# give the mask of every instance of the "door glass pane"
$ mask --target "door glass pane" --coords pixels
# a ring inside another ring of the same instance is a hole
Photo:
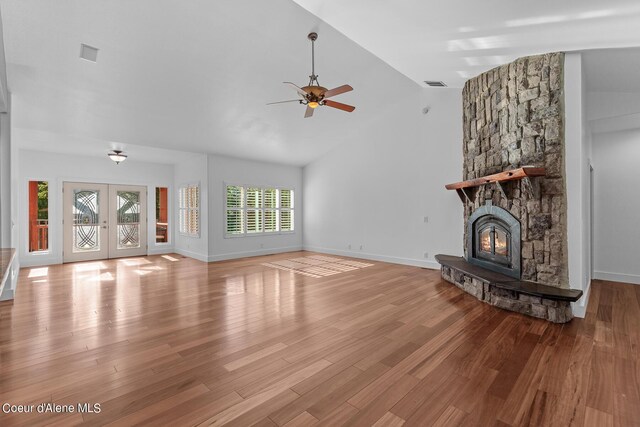
[[[156,187],[156,243],[167,243],[168,241],[168,189],[165,187]]]
[[[73,240],[72,251],[76,253],[81,252],[96,251],[100,251],[99,214],[99,192],[95,190],[74,190],[73,201]]]
[[[491,253],[491,228],[487,227],[489,228],[486,228],[480,232],[480,242],[479,246],[480,250],[484,252]]]
[[[44,181],[29,181],[29,252],[48,251],[48,182]]]
[[[506,257],[509,255],[508,251],[508,247],[507,234],[505,231],[500,229],[496,227],[495,234],[495,254],[500,255]]]
[[[117,213],[117,249],[128,249],[140,247],[140,192],[130,191],[117,191],[116,203]]]

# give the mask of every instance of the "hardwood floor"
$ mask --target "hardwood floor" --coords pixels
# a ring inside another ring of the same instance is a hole
[[[100,403],[100,413],[17,413],[0,415],[0,425],[200,425],[321,426],[484,425],[640,426],[640,286],[594,281],[586,318],[557,325],[490,307],[441,280],[437,271],[377,262],[341,262],[307,251],[208,264],[176,255],[114,260],[22,269],[15,303],[0,303],[0,403],[35,405],[48,401],[59,404]]]

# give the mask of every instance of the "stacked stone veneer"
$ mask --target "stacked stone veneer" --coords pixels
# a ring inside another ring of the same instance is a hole
[[[442,266],[441,269],[443,279],[447,280],[466,292],[474,296],[478,299],[494,306],[543,319],[556,323],[567,323],[573,318],[570,303],[566,301],[560,301],[518,293],[514,291],[500,288],[488,282],[468,275],[463,272],[448,266]]]
[[[540,191],[534,191],[526,180],[505,183],[504,194],[493,184],[477,187],[472,194],[473,203],[465,203],[464,216],[466,222],[473,211],[485,203],[485,199],[491,199],[494,204],[511,212],[521,222],[522,236],[522,279],[559,287],[568,287],[565,171],[564,158],[563,53],[553,53],[521,58],[512,63],[496,68],[468,81],[463,90],[463,125],[464,181],[523,166],[546,167],[546,178],[537,178]]]

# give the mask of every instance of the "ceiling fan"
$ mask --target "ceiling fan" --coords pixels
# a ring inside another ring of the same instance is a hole
[[[315,109],[320,106],[326,106],[339,109],[344,111],[351,112],[356,108],[353,106],[329,100],[328,98],[347,92],[354,90],[350,85],[343,85],[329,90],[319,85],[318,77],[315,73],[315,59],[314,44],[318,37],[317,33],[313,32],[308,34],[308,38],[312,43],[312,73],[308,85],[303,87],[300,87],[290,82],[283,82],[295,90],[301,98],[298,99],[268,103],[267,105],[279,104],[283,103],[296,102],[307,106],[304,117],[307,118],[312,116]]]

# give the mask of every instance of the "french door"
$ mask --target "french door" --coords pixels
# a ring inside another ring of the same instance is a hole
[[[70,262],[147,255],[147,222],[146,218],[147,208],[146,204],[147,196],[145,187],[135,186],[65,182],[64,187],[64,239],[63,262]]]

